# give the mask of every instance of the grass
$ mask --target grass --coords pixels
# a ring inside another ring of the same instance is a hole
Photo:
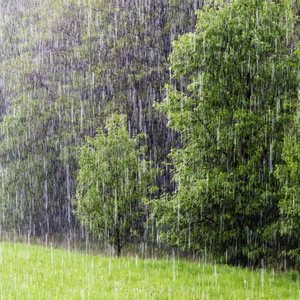
[[[73,252],[23,244],[13,243],[0,243],[0,289],[1,299],[152,299],[299,299],[299,277],[297,272],[282,274],[270,271],[251,271],[246,269],[234,268],[224,265],[214,265],[199,263],[190,263],[179,260],[141,260],[136,257],[120,258],[112,258]]]

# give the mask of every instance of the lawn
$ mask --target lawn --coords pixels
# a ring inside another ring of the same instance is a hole
[[[271,271],[251,271],[246,269],[234,268],[224,265],[213,265],[201,263],[190,263],[180,260],[173,259],[163,260],[143,260],[136,257],[111,258],[48,248],[16,243],[0,243],[0,287],[1,299],[137,299],[286,299],[299,299],[299,278],[297,273],[278,274]]]

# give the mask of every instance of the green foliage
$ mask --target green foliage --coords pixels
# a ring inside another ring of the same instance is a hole
[[[173,51],[170,57],[173,83],[166,86],[167,98],[157,109],[167,112],[170,127],[183,134],[185,141],[183,149],[173,150],[170,155],[174,165],[174,180],[177,185],[177,192],[170,196],[164,197],[157,207],[155,213],[166,230],[165,236],[172,244],[187,248],[202,249],[206,247],[220,259],[237,264],[260,264],[262,259],[267,258],[269,262],[279,257],[282,245],[286,241],[280,232],[280,212],[278,205],[280,200],[279,181],[274,175],[274,166],[282,162],[282,148],[284,137],[284,128],[288,126],[293,118],[298,86],[299,59],[294,53],[295,49],[293,33],[295,19],[288,1],[252,1],[239,0],[214,6],[207,6],[199,12],[196,32],[183,35],[178,40],[173,42]]]
[[[192,0],[185,1],[155,0],[145,3],[141,1],[98,0],[84,1],[65,0],[23,1],[14,0],[0,4],[1,57],[0,98],[0,121],[4,120],[1,126],[0,154],[1,174],[0,179],[1,209],[0,220],[2,228],[9,229],[15,228],[34,234],[63,232],[69,234],[79,227],[72,213],[71,199],[75,194],[77,166],[75,149],[83,143],[85,136],[94,136],[97,128],[102,127],[106,117],[116,111],[126,114],[131,134],[147,133],[148,156],[159,166],[170,149],[171,143],[176,143],[176,138],[166,126],[166,120],[151,107],[155,100],[159,101],[163,99],[162,87],[169,79],[167,58],[171,51],[171,40],[175,39],[179,33],[185,32],[193,28],[196,18],[194,14],[196,2]],[[168,184],[170,176],[167,171],[158,183],[159,189]]]
[[[6,107],[1,117],[3,121],[0,126],[2,137],[0,144],[1,176],[1,227],[7,230],[15,228],[33,235],[58,232],[70,234],[71,229],[77,228],[76,220],[72,214],[71,198],[74,194],[75,187],[76,155],[76,146],[82,142],[85,134],[90,134],[99,124],[99,119],[95,114],[95,110],[81,94],[82,89],[88,89],[86,78],[90,82],[91,75],[84,71],[79,72],[78,67],[82,62],[74,55],[78,50],[79,21],[81,16],[79,7],[67,1],[45,1],[41,4],[34,2],[27,2],[16,10],[3,16],[8,18],[10,26],[0,23],[5,38],[3,55],[1,61],[1,68],[3,72],[3,79],[0,87],[4,97]],[[69,31],[72,23],[72,32]]]
[[[76,206],[76,213],[81,222],[85,226],[96,235],[100,235],[108,239],[108,242],[117,250],[119,256],[122,247],[131,239],[135,236],[144,219],[145,208],[142,200],[148,196],[150,186],[156,173],[156,169],[152,168],[151,162],[144,159],[146,149],[140,143],[144,135],[140,134],[133,138],[129,134],[126,127],[126,115],[113,115],[106,123],[106,127],[107,133],[99,131],[95,138],[87,137],[86,142],[80,149],[80,154],[78,158],[79,170],[77,178],[78,183],[76,195],[74,202]]]
[[[297,115],[296,115],[293,123],[291,123],[284,137],[282,156],[284,163],[277,166],[275,174],[281,183],[282,198],[279,203],[279,205],[281,212],[281,225],[280,230],[281,234],[287,236],[290,245],[289,249],[284,249],[281,254],[283,257],[287,257],[294,261],[300,261],[300,249],[299,244],[300,234],[300,224],[299,220],[300,212],[300,150],[299,127],[299,107],[296,107]]]

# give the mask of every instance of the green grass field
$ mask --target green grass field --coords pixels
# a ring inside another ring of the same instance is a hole
[[[299,279],[297,273],[280,274],[267,271],[254,271],[226,266],[214,265],[199,263],[188,263],[181,260],[143,260],[132,257],[128,258],[110,258],[41,247],[14,243],[0,243],[0,287],[1,299],[137,299],[299,299]]]

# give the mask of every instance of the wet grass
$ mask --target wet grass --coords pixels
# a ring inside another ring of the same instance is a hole
[[[43,247],[14,243],[0,243],[0,287],[1,299],[299,299],[299,275],[295,272],[286,274],[274,273],[270,271],[254,271],[226,266],[213,265],[198,263],[188,263],[181,260],[142,260],[134,257],[122,258],[110,258]]]

